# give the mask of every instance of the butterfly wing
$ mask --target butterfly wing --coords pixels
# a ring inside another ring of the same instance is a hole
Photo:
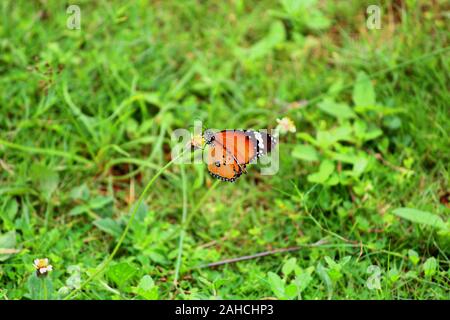
[[[275,138],[268,133],[250,130],[224,130],[213,134],[208,132],[206,139],[209,145],[208,160],[208,169],[212,176],[227,181],[235,181],[245,170],[246,164],[250,163],[261,156],[266,154],[272,150],[276,143]]]
[[[208,152],[208,156],[207,160],[208,170],[213,177],[220,179],[224,181],[235,181],[243,172],[245,165],[240,165],[232,155],[231,153],[226,150],[223,146],[218,143],[210,146]]]
[[[239,164],[247,164],[268,153],[273,149],[276,143],[276,139],[268,133],[259,131],[247,130],[225,130],[217,133],[215,136],[215,141],[224,146],[236,159]]]

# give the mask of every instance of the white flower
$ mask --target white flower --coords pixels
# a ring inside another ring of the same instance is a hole
[[[49,262],[48,258],[45,258],[41,259],[35,259],[33,262],[33,263],[38,275],[44,275],[53,270],[52,264],[51,266],[49,263]]]
[[[277,129],[279,130],[280,134],[285,134],[289,132],[295,133],[296,131],[296,127],[294,123],[291,119],[287,117],[283,117],[282,119],[277,119],[277,124],[278,122]]]
[[[191,140],[191,146],[195,149],[200,149],[204,146],[205,142],[205,140],[203,136],[201,135],[192,135]]]

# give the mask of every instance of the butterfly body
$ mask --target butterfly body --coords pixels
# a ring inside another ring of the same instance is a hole
[[[274,148],[276,141],[274,137],[264,132],[249,130],[225,130],[215,133],[207,129],[204,135],[205,140],[208,147],[207,160],[208,170],[213,177],[226,181],[233,182],[244,173],[246,173],[246,165],[253,162],[262,156],[268,153]]]

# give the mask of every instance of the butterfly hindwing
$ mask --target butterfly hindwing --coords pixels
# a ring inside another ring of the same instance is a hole
[[[208,170],[213,177],[221,179],[225,181],[234,181],[243,173],[243,169],[230,153],[223,147],[217,143],[209,148],[208,153],[208,161],[207,159]]]

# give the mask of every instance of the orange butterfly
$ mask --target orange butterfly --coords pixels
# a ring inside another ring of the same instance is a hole
[[[204,137],[206,143],[209,147],[207,160],[208,170],[213,177],[226,181],[234,182],[238,178],[244,173],[246,173],[246,165],[252,162],[258,158],[270,152],[275,146],[277,142],[275,138],[268,133],[250,130],[225,130],[215,133],[210,130],[205,130]]]

